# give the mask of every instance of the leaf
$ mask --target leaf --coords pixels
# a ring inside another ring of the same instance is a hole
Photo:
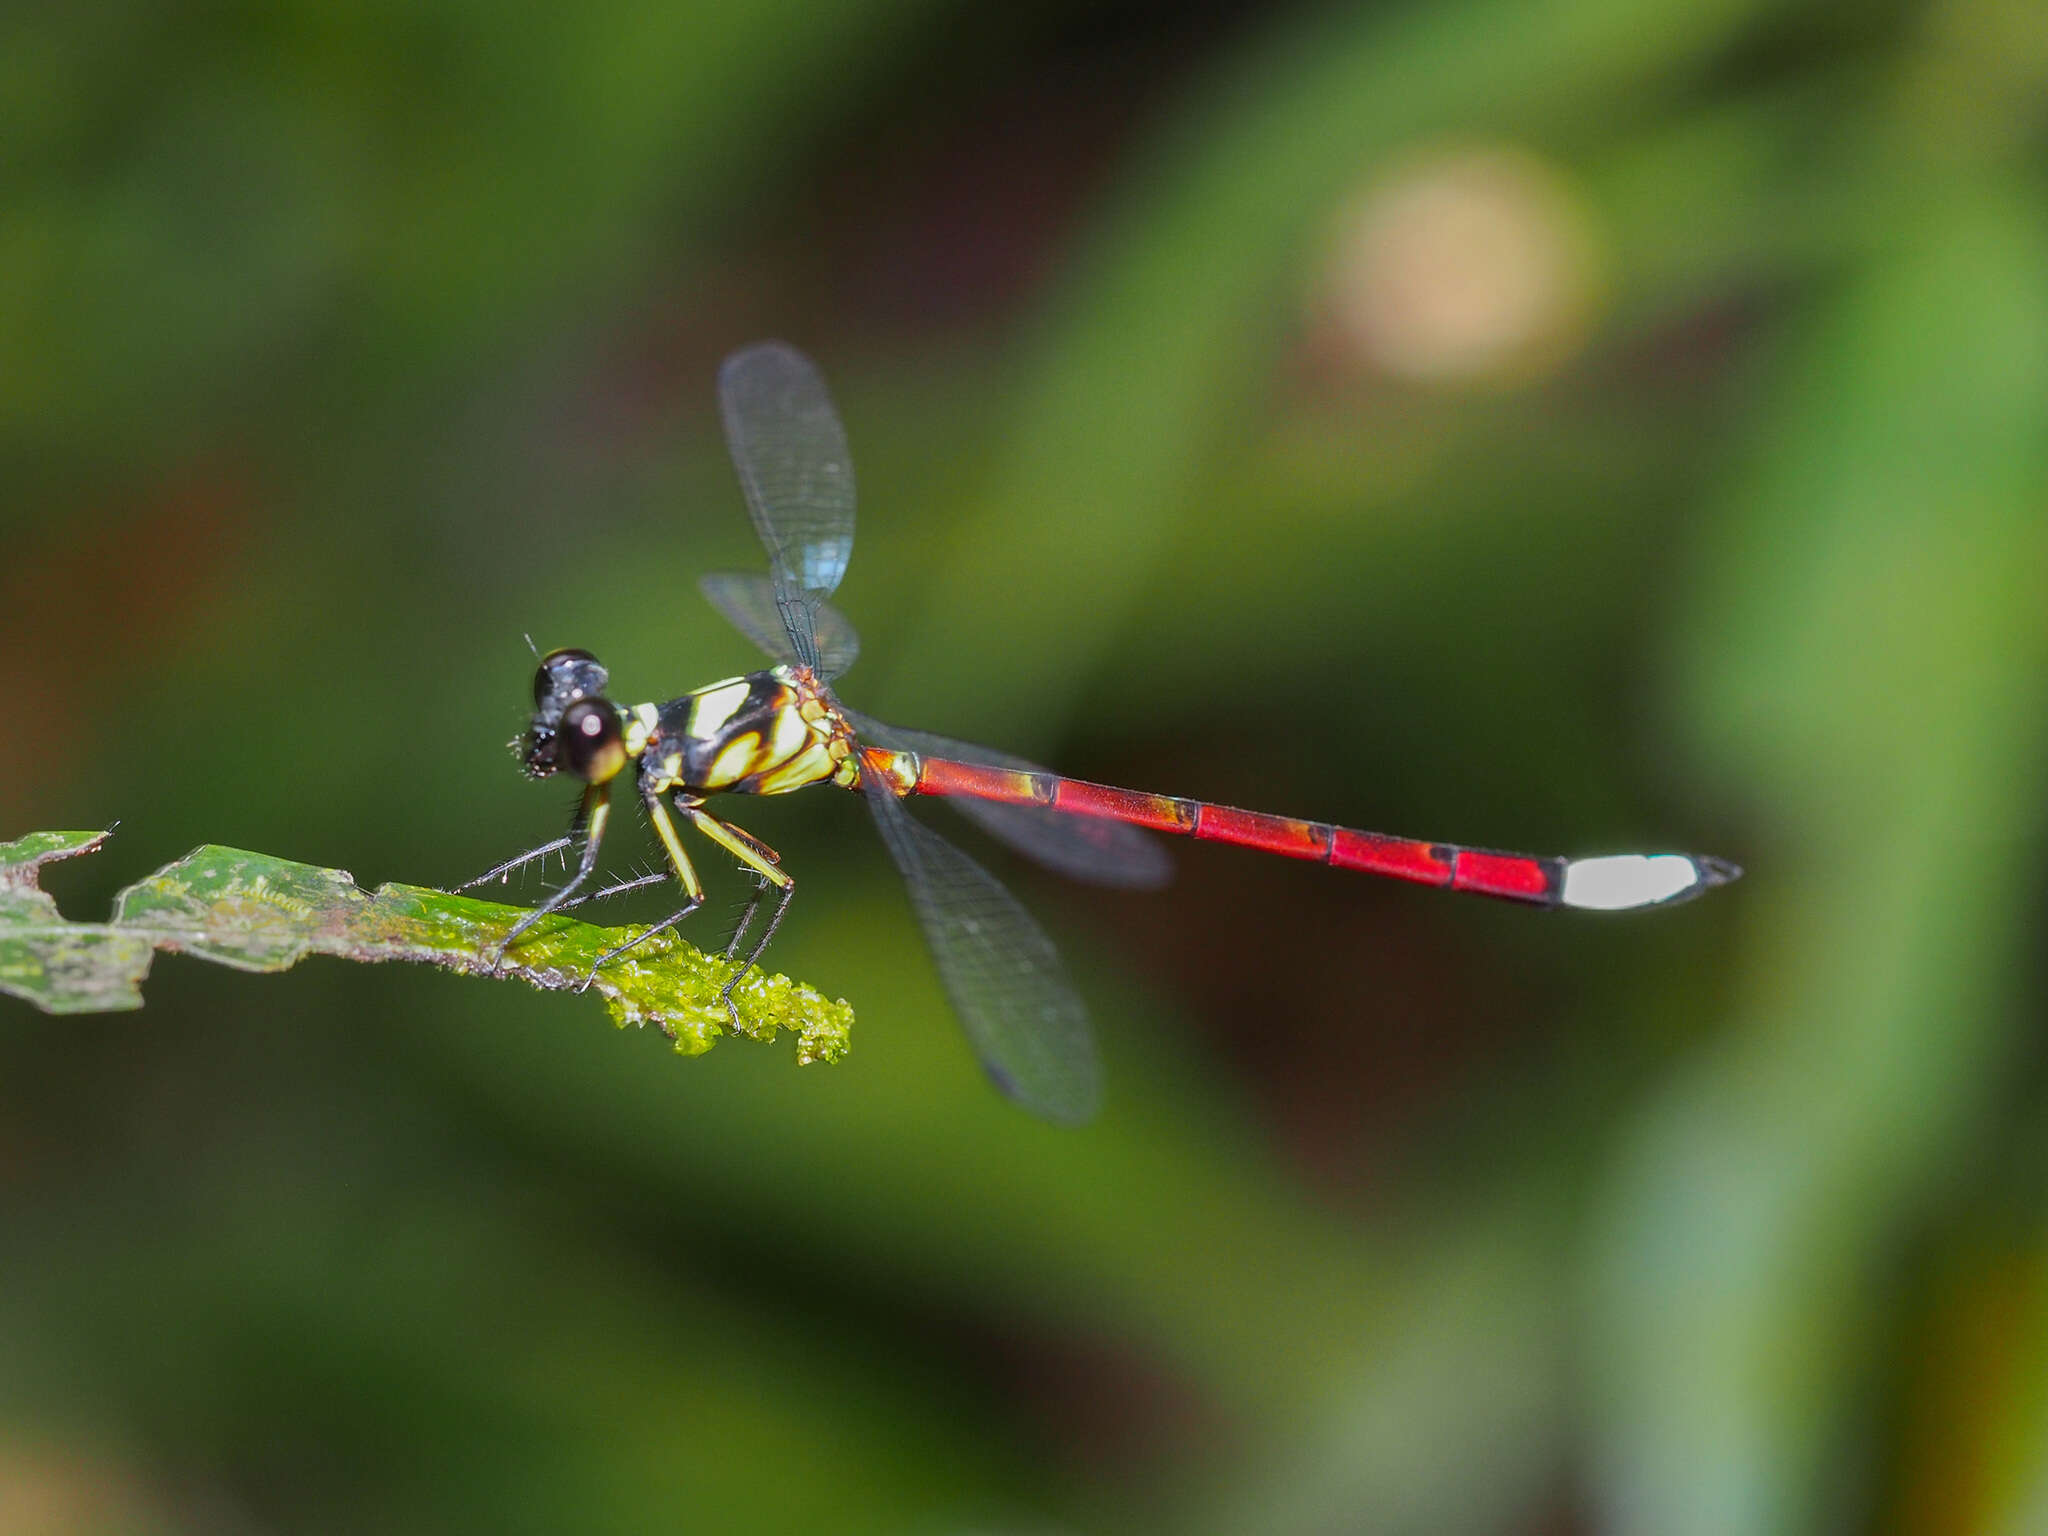
[[[733,1022],[719,994],[734,967],[668,932],[592,974],[595,961],[628,933],[555,916],[535,928],[495,967],[491,958],[524,909],[396,883],[364,893],[350,874],[215,845],[204,846],[120,893],[110,924],[69,922],[38,884],[43,864],[96,851],[110,834],[103,832],[39,832],[0,846],[0,990],[54,1014],[103,1012],[142,1007],[141,983],[157,950],[185,953],[252,973],[282,971],[312,953],[362,961],[415,960],[478,976],[515,976],[544,989],[589,988],[603,995],[616,1024],[658,1024],[684,1054],[702,1054]],[[851,1007],[788,978],[755,970],[732,991],[741,1034],[765,1042],[786,1029],[797,1035],[799,1062],[838,1061],[850,1046]]]
[[[140,984],[150,965],[154,948],[147,938],[102,925],[68,923],[38,883],[43,864],[97,850],[110,832],[36,832],[0,847],[0,989],[52,1013],[102,1012],[141,1007]]]

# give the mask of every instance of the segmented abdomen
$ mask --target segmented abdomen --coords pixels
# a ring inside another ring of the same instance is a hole
[[[1108,819],[1167,834],[1229,844],[1432,886],[1543,906],[1557,905],[1568,860],[1497,852],[1438,842],[1390,837],[1327,824],[1238,809],[1190,799],[1134,791],[1046,773],[1019,771],[870,748],[863,751],[864,767],[886,776],[899,795],[961,796],[1052,808],[1066,813]]]

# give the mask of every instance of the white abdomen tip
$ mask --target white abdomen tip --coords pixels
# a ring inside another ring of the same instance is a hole
[[[1720,870],[1703,867],[1703,862],[1681,854],[1640,855],[1630,854],[1569,861],[1565,869],[1561,897],[1563,906],[1587,910],[1618,911],[1659,904],[1697,893],[1708,885],[1722,883],[1733,875],[1714,878]]]

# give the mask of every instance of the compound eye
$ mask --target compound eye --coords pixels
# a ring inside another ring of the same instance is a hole
[[[617,714],[602,700],[585,699],[570,705],[563,715],[556,738],[559,757],[568,771],[592,784],[606,783],[625,767],[627,759]]]
[[[558,700],[565,695],[572,699],[602,692],[608,681],[605,671],[590,652],[577,648],[559,648],[547,654],[536,671],[533,688],[536,710],[544,709],[551,698]]]

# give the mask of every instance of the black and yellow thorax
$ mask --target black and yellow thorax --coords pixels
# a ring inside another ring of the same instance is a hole
[[[724,680],[662,704],[641,704],[622,710],[626,751],[639,761],[642,779],[651,777],[657,790],[678,788],[687,793],[781,794],[828,781],[848,788],[859,781],[853,734],[805,671],[785,666]]]

